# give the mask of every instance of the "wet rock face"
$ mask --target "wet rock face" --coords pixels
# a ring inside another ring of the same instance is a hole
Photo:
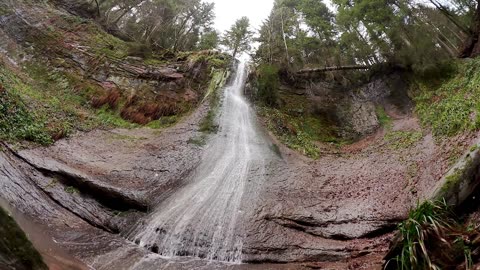
[[[385,75],[379,75],[369,82],[359,86],[353,87],[345,87],[338,83],[324,79],[320,80],[308,81],[304,79],[299,79],[294,88],[288,90],[300,95],[308,95],[315,103],[314,111],[325,115],[335,123],[339,128],[338,135],[343,138],[355,140],[375,132],[380,126],[377,110],[380,106],[390,115],[402,115],[409,114],[413,105],[407,94],[408,84],[402,77],[402,73],[392,73]]]
[[[34,248],[24,233],[7,213],[7,212],[0,207],[0,269],[32,270],[46,270],[47,266],[44,264],[40,255]]]

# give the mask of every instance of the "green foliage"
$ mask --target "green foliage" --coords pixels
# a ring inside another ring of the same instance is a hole
[[[147,127],[154,129],[160,129],[170,127],[177,123],[179,119],[180,118],[176,115],[171,116],[161,117],[160,119],[153,121],[148,124],[147,123]]]
[[[110,29],[114,30],[118,28],[117,34],[125,33],[125,37],[155,49],[166,49],[174,52],[183,51],[189,51],[197,48],[202,31],[210,32],[214,17],[214,4],[200,0],[191,0],[187,1],[183,0],[176,1],[168,0],[154,0],[150,1],[132,0],[107,0],[100,3],[100,20]],[[94,1],[89,1],[92,6],[96,9]],[[211,42],[204,42],[203,44],[211,45]]]
[[[460,27],[472,19],[476,5],[461,5],[455,0],[456,4],[450,6],[446,12],[420,2],[409,1],[361,0],[352,1],[334,0],[327,4],[325,0],[275,0],[274,5],[269,17],[261,26],[258,40],[260,44],[256,53],[256,60],[260,63],[275,64],[295,69],[309,67],[336,66],[360,64],[371,65],[389,63],[426,76],[437,75],[445,62],[456,57],[458,48],[465,38],[457,32],[462,31],[469,27]],[[462,8],[449,9],[457,5]]]
[[[449,211],[445,202],[433,202],[427,201],[417,206],[416,209],[411,210],[407,220],[401,223],[398,228],[401,238],[401,252],[394,260],[388,263],[397,263],[397,269],[407,270],[414,269],[441,269],[431,260],[426,241],[428,240],[427,236],[430,231],[438,232],[438,237],[443,238],[440,234],[451,226],[448,219],[449,215]]]
[[[320,151],[315,142],[317,136],[310,131],[315,130],[308,125],[312,123],[303,122],[301,118],[293,117],[277,109],[265,107],[260,108],[260,114],[266,119],[268,128],[286,145],[290,148],[296,150],[305,155],[316,160],[320,155]]]
[[[258,79],[257,77],[258,84],[258,91],[256,95],[255,99],[260,102],[267,106],[273,107],[277,106],[278,102],[278,89],[280,85],[280,81],[278,73],[278,68],[271,65],[264,64],[258,67]]]
[[[99,57],[104,56],[113,59],[122,59],[129,55],[129,53],[135,54],[142,50],[145,47],[137,43],[133,43],[129,44],[112,35],[106,33],[100,29],[95,29],[95,28],[99,26],[95,26],[91,31],[91,33],[96,33],[92,35],[89,35],[90,39],[89,43]]]
[[[38,143],[44,145],[48,145],[52,143],[52,138],[48,133],[44,123],[34,115],[30,114],[18,96],[14,96],[10,94],[0,85],[0,139],[9,141],[20,140],[26,140]]]
[[[219,45],[220,41],[220,37],[218,32],[215,30],[211,30],[213,31],[209,31],[202,34],[198,45],[198,49],[201,50],[209,50],[216,49]]]
[[[417,81],[418,88],[414,94],[416,103],[416,111],[423,125],[430,126],[435,136],[452,136],[461,132],[478,130],[480,126],[480,78],[479,59],[475,59],[464,63],[460,66],[458,74],[454,77],[446,80],[440,87],[430,81]]]
[[[385,139],[389,144],[390,148],[394,149],[395,150],[405,149],[409,148],[413,146],[419,141],[422,139],[423,135],[421,132],[411,131],[391,131],[386,134]]]
[[[201,132],[208,133],[212,134],[217,132],[219,127],[217,123],[215,122],[216,114],[216,108],[209,110],[206,117],[200,122],[199,129]]]
[[[386,114],[385,109],[381,106],[377,106],[376,109],[376,114],[379,122],[382,127],[386,128],[390,128],[392,124],[392,119]]]
[[[96,122],[97,121],[103,126],[110,127],[131,128],[139,127],[139,125],[125,120],[116,112],[111,110],[106,106],[104,106],[97,111],[96,118]],[[151,124],[154,125],[156,124]]]
[[[28,239],[24,232],[18,226],[11,216],[9,216],[0,206],[0,236],[0,253],[2,256],[2,260],[0,260],[0,268],[5,267],[8,269],[14,269],[25,270],[29,269],[44,270],[48,269],[39,253],[35,249]]]
[[[474,230],[459,226],[445,201],[444,200],[432,202],[428,200],[417,206],[417,208],[410,211],[408,218],[398,226],[400,240],[394,251],[396,255],[388,261],[385,269],[399,269],[403,270],[418,269],[438,270],[460,265],[463,263],[467,269],[471,269],[472,263],[472,251],[476,244],[471,242],[471,237],[479,233]]]
[[[210,108],[207,114],[204,119],[200,122],[199,129],[202,132],[209,134],[216,133],[219,127],[216,122],[216,118],[217,112],[220,104],[220,99],[218,91],[221,87],[223,87],[225,83],[229,73],[225,70],[217,70],[213,69],[212,78],[205,98],[210,98]]]
[[[225,32],[221,43],[231,50],[234,59],[237,54],[250,50],[251,46],[250,45],[253,33],[250,29],[250,22],[248,17],[242,17],[235,22],[230,29]]]
[[[320,150],[317,144],[318,142],[339,144],[343,142],[336,137],[335,129],[330,122],[318,115],[314,115],[309,112],[309,102],[305,97],[293,95],[283,94],[279,95],[285,105],[274,108],[266,106],[260,106],[258,111],[265,121],[268,129],[272,131],[279,140],[290,148],[296,150],[309,157],[315,159],[320,157]]]

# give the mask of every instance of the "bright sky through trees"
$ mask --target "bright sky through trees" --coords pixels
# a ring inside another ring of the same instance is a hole
[[[260,26],[262,21],[268,17],[271,10],[273,6],[273,0],[206,0],[209,2],[215,2],[215,10],[216,16],[215,23],[215,27],[222,32],[227,29],[231,27],[231,25],[235,23],[235,21],[243,16],[247,16],[250,20],[252,28],[256,29]]]

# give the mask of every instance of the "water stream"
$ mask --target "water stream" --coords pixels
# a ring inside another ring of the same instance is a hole
[[[191,177],[189,183],[160,204],[142,224],[138,225],[128,237],[140,245],[166,257],[189,256],[213,260],[233,262],[241,262],[244,236],[243,220],[249,208],[241,202],[248,201],[248,205],[254,202],[255,196],[251,185],[259,185],[262,181],[260,171],[264,169],[266,153],[270,152],[266,139],[257,129],[253,110],[243,96],[243,91],[246,79],[246,65],[243,60],[238,66],[233,82],[225,88],[219,119],[220,131],[209,143],[204,153],[202,161]],[[255,179],[250,176],[253,168],[257,173]]]

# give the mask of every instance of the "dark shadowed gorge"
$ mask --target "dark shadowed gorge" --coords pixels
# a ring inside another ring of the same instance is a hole
[[[209,269],[251,270],[304,269],[477,269],[480,265],[480,211],[478,202],[480,177],[480,61],[477,57],[480,26],[480,5],[479,1],[339,0],[272,0],[274,7],[259,26],[242,14],[223,34],[215,28],[216,1],[188,0],[175,1],[159,0],[0,0],[0,269],[104,270]]]

